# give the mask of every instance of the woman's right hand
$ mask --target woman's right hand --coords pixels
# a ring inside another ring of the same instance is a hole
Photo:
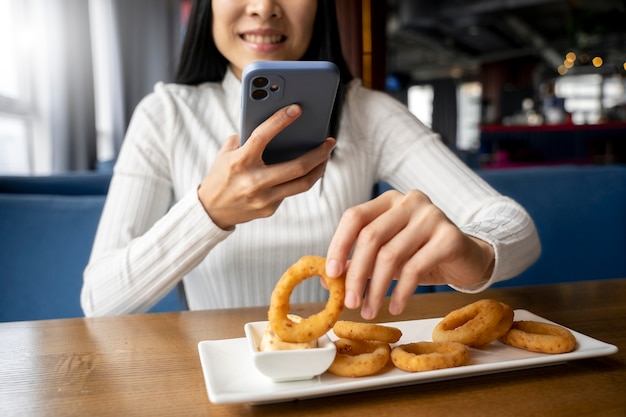
[[[207,175],[198,188],[198,197],[206,211],[216,225],[225,230],[253,219],[272,216],[284,198],[309,190],[323,174],[331,152],[335,145],[335,139],[327,138],[320,146],[293,160],[276,164],[266,165],[261,157],[266,146],[278,133],[299,117],[302,111],[298,105],[290,105],[278,111],[255,129],[244,145],[240,147],[240,140],[238,134],[228,137]]]

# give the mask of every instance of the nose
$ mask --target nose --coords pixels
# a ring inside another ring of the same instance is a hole
[[[263,20],[268,20],[273,18],[277,18],[282,16],[282,9],[278,1],[274,0],[250,0],[248,4],[246,12],[251,16],[257,16]]]

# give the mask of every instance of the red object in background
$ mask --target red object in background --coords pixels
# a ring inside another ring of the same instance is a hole
[[[190,13],[191,7],[191,0],[183,0],[180,4],[180,25],[182,29],[186,28]]]

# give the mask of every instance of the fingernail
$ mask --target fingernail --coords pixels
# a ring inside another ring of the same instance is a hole
[[[359,303],[358,304],[358,299],[355,293],[351,291],[346,292],[345,302],[345,306],[350,309],[353,309],[358,307]]]
[[[395,315],[402,313],[402,308],[392,301],[390,304],[389,309],[390,314]]]
[[[293,105],[289,105],[286,109],[286,114],[291,117],[294,117],[298,115],[299,113],[299,106],[292,104]]]
[[[375,316],[373,309],[369,306],[368,305],[364,305],[361,311],[361,317],[366,320],[370,320],[374,318]]]
[[[339,276],[341,274],[341,270],[340,269],[339,264],[336,260],[332,259],[331,259],[327,261],[326,266],[326,274],[330,277],[334,278]]]

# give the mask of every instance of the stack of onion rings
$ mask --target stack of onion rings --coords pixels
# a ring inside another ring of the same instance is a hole
[[[335,323],[333,330],[336,336],[340,338],[362,340],[374,340],[389,343],[394,343],[398,341],[402,335],[402,333],[398,328],[382,325],[370,323],[362,323],[350,321],[344,321],[340,320]]]
[[[297,343],[309,342],[322,336],[332,328],[344,308],[345,286],[345,276],[330,279],[325,273],[325,258],[317,256],[303,256],[284,273],[276,285],[272,293],[268,317],[272,329],[280,339],[286,342]],[[290,311],[290,297],[295,287],[305,280],[314,276],[318,276],[324,279],[330,292],[325,308],[321,311],[297,323],[287,318]]]
[[[515,321],[508,332],[500,338],[500,341],[511,346],[535,352],[554,354],[572,352],[576,347],[576,337],[567,329],[557,325],[532,321]]]
[[[325,258],[317,256],[303,256],[284,273],[274,288],[268,313],[269,324],[276,335],[284,342],[297,343],[309,342],[320,337],[332,328],[339,339],[334,342],[337,349],[335,359],[327,371],[333,374],[344,377],[361,377],[378,373],[391,361],[395,367],[408,372],[419,372],[461,366],[469,360],[468,347],[479,347],[496,340],[514,347],[542,353],[565,353],[576,349],[576,339],[570,331],[558,325],[528,321],[514,321],[514,312],[508,305],[491,299],[483,299],[451,312],[436,325],[432,333],[432,342],[424,341],[404,344],[391,348],[389,344],[398,342],[402,335],[401,329],[378,324],[347,321],[337,321],[344,308],[345,286],[345,276],[332,279],[325,274]],[[290,308],[289,300],[295,287],[305,280],[317,275],[325,281],[330,292],[329,298],[323,310],[297,323],[289,318]]]
[[[507,305],[494,300],[487,299],[483,299],[451,312],[442,319],[436,326],[432,333],[432,340],[435,342],[457,342],[472,347],[479,347],[498,339],[508,331],[513,322],[513,310]]]
[[[392,361],[395,366],[408,372],[420,372],[461,366],[467,363],[469,357],[469,353],[466,346],[462,344],[454,342],[442,343],[424,341],[400,345],[393,348],[390,355]]]
[[[334,360],[328,370],[331,374],[344,377],[361,377],[375,374],[384,368],[389,360],[391,348],[388,343],[372,340],[367,340],[345,339],[342,338],[335,341],[337,352]]]

